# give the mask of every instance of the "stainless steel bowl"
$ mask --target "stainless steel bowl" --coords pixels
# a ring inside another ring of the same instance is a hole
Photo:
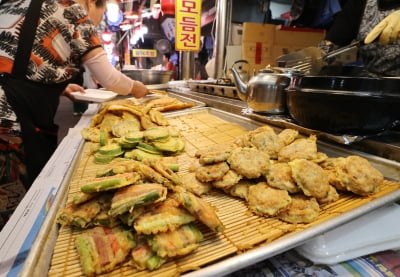
[[[122,74],[123,73],[132,79],[135,80],[143,82],[145,85],[156,84],[162,84],[166,83],[170,81],[173,73],[173,71],[162,70],[146,69],[133,69],[129,70],[122,70]]]

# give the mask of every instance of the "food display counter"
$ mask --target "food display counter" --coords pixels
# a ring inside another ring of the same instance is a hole
[[[376,143],[382,148],[378,151],[388,151],[397,158],[399,145],[388,144],[377,142],[361,144],[360,148],[326,141],[318,141],[319,150],[330,156],[360,155],[366,158],[383,173],[387,181],[383,191],[372,197],[363,197],[355,199],[349,197],[341,199],[341,204],[334,205],[324,211],[318,221],[305,227],[282,225],[266,220],[250,219],[239,199],[229,199],[217,193],[206,197],[221,213],[228,226],[225,234],[213,235],[206,233],[205,241],[194,256],[188,257],[177,263],[184,269],[181,276],[223,276],[254,265],[269,258],[275,257],[303,244],[307,241],[349,222],[392,204],[400,198],[399,182],[400,174],[398,160],[378,156],[369,148]],[[70,182],[78,177],[76,173],[85,157],[85,144],[79,132],[82,128],[89,125],[91,119],[98,109],[98,104],[92,104],[77,125],[72,129],[61,143],[55,153],[15,212],[9,223],[0,234],[0,276],[82,276],[78,261],[64,261],[63,258],[73,254],[69,253],[71,241],[65,249],[59,242],[59,227],[55,222],[57,214],[66,203]],[[232,140],[235,134],[269,124],[276,130],[281,130],[287,127],[283,123],[262,119],[242,113],[246,103],[236,99],[209,95],[189,91],[171,90],[168,96],[194,101],[197,105],[189,110],[182,110],[164,115],[176,124],[185,123],[184,137],[188,140],[192,152],[196,144],[196,140],[201,140],[200,136],[193,135],[201,130],[216,128],[215,137],[222,136]],[[55,267],[53,259],[55,248],[60,265]],[[168,274],[168,271],[154,271],[154,276]],[[256,232],[263,226],[272,233]],[[196,121],[199,114],[207,118],[203,121]],[[114,274],[125,274],[129,275],[131,271],[125,270]],[[196,122],[203,122],[204,126],[195,125]],[[230,207],[225,212],[222,207]],[[242,250],[236,247],[242,245]]]

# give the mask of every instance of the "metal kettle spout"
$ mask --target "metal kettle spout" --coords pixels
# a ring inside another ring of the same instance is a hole
[[[232,73],[235,85],[239,93],[238,94],[239,98],[243,101],[247,101],[247,90],[248,86],[241,78],[239,73],[236,68],[232,67],[233,68],[230,68],[231,73]]]

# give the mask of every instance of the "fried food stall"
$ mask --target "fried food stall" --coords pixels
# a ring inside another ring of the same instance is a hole
[[[223,188],[223,183],[218,187],[202,187],[208,193],[199,193],[202,199],[213,207],[223,227],[223,231],[206,221],[197,220],[193,223],[203,236],[194,251],[181,256],[168,257],[160,267],[151,271],[136,268],[127,260],[115,266],[107,276],[146,276],[151,273],[156,276],[176,275],[189,276],[222,276],[285,252],[333,229],[393,203],[400,198],[398,162],[365,152],[361,152],[345,145],[340,145],[320,139],[315,140],[312,135],[300,132],[299,136],[303,139],[309,139],[319,147],[313,158],[359,156],[364,158],[385,177],[378,192],[361,196],[350,192],[340,192],[338,199],[329,203],[321,204],[317,216],[307,223],[291,223],[275,216],[268,216],[257,213],[255,208],[251,208],[249,198],[242,198],[237,190],[236,195]],[[16,212],[14,226],[8,225],[2,234],[2,255],[6,255],[17,247],[17,252],[8,259],[2,259],[2,267],[6,273],[8,265],[11,275],[30,276],[84,276],[75,244],[75,239],[86,230],[72,226],[61,226],[57,219],[67,203],[71,202],[88,180],[96,176],[98,171],[107,169],[109,165],[94,162],[94,151],[100,142],[84,141],[81,131],[98,119],[98,104],[93,104],[77,125],[70,132],[37,180],[21,206]],[[246,107],[246,103],[238,99],[190,91],[186,88],[183,92],[179,90],[168,92],[168,96],[190,104],[181,109],[162,112],[169,125],[179,131],[179,137],[185,141],[185,149],[173,158],[179,170],[168,175],[173,180],[178,181],[170,176],[184,180],[185,176],[191,175],[193,162],[199,162],[201,150],[223,145],[227,146],[242,136],[251,137],[267,132],[274,137],[286,129],[295,129],[263,120],[242,112]],[[250,163],[237,153],[238,157],[229,161],[230,169],[246,176],[246,181],[256,185],[263,167],[245,166]],[[225,175],[227,167],[214,169],[219,176]],[[209,174],[203,174],[203,183],[210,184]],[[246,169],[256,168],[255,173]],[[164,122],[162,118],[158,118],[159,122]]]

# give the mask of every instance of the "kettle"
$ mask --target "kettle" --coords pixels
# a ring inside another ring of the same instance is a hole
[[[246,83],[241,77],[236,68],[232,67],[230,70],[234,78],[234,82],[237,89],[239,98],[243,101],[247,102],[248,109],[251,111],[270,114],[281,114],[286,112],[286,90],[294,87],[299,77],[303,75],[301,71],[289,68],[282,68],[276,67],[259,70],[258,74],[254,76]]]
[[[249,81],[249,72],[242,67],[244,66],[242,65],[247,64],[247,68],[249,68],[249,64],[247,60],[238,60],[234,62],[231,67],[236,69],[237,72],[239,76],[242,81],[247,82]],[[228,75],[228,78],[232,81],[230,82],[234,83],[234,77],[232,72],[231,71]]]

